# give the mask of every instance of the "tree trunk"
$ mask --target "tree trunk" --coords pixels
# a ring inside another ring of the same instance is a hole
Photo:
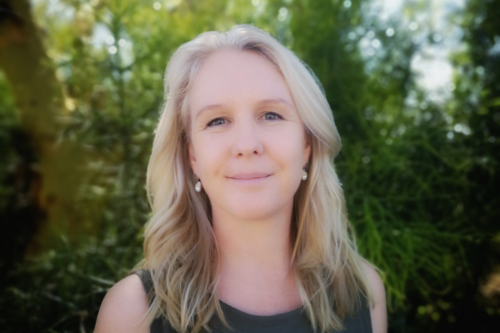
[[[55,67],[45,50],[41,34],[33,19],[29,0],[0,0],[0,68],[4,71],[13,91],[20,117],[22,129],[30,139],[38,157],[38,165],[32,167],[39,173],[41,181],[40,186],[34,186],[31,193],[32,199],[40,208],[45,221],[42,229],[33,244],[32,249],[40,248],[47,240],[47,230],[58,233],[67,231],[65,227],[72,218],[72,202],[76,192],[77,182],[76,175],[73,171],[77,162],[76,151],[69,142],[62,142],[61,137],[65,116],[69,115],[64,103],[63,85],[57,79]],[[22,221],[10,221],[14,223]]]

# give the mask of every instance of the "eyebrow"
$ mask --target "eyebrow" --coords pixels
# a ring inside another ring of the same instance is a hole
[[[281,98],[276,98],[278,99],[268,99],[262,100],[256,103],[257,108],[258,107],[269,104],[284,104],[290,108],[293,109],[293,105],[289,102]],[[220,104],[211,104],[213,105],[209,105],[205,106],[199,110],[198,111],[195,118],[200,117],[201,113],[207,110],[214,109],[220,109],[224,108],[224,105]]]

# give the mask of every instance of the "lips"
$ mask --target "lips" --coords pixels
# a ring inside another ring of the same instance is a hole
[[[272,174],[262,173],[240,173],[227,178],[242,180],[249,180],[253,179],[264,178],[269,176]]]

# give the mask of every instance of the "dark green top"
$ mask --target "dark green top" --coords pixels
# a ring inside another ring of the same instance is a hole
[[[210,327],[214,333],[283,333],[287,332],[300,333],[314,333],[312,327],[305,311],[301,308],[284,313],[268,316],[262,316],[252,315],[241,311],[221,301],[220,302],[221,306],[227,321],[233,330],[228,329],[220,321],[217,315],[213,316],[209,323]],[[371,333],[372,331],[369,307],[365,305],[358,310],[355,316],[349,316],[344,319],[345,333]],[[151,333],[176,333],[168,322],[162,318],[158,318],[151,324]],[[153,285],[150,273],[146,270],[142,270],[135,273],[140,277],[147,294],[153,287]]]

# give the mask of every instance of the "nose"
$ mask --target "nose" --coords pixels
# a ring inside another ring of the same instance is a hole
[[[233,130],[233,134],[234,140],[232,147],[232,155],[235,157],[242,157],[257,156],[263,154],[263,146],[261,138],[259,134],[258,125],[255,120],[249,117],[244,119],[239,119],[239,120]]]

